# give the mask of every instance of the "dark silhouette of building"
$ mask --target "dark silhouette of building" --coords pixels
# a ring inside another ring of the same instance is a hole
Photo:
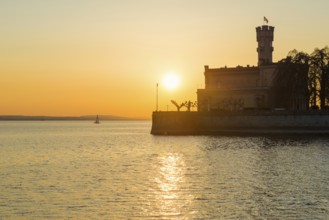
[[[258,66],[259,66],[263,64],[271,64],[272,62],[272,55],[274,48],[273,49],[272,43],[274,39],[274,27],[272,26],[265,25],[257,27],[256,28],[257,38],[258,46],[257,50],[258,54]]]
[[[198,102],[198,111],[225,110],[260,109],[267,109],[273,107],[273,104],[271,96],[271,88],[276,70],[277,64],[273,63],[273,48],[272,44],[274,32],[274,27],[265,25],[256,28],[258,46],[257,50],[258,54],[258,66],[246,67],[238,66],[234,68],[229,68],[225,67],[219,68],[209,68],[209,66],[205,66],[205,88],[197,90]]]

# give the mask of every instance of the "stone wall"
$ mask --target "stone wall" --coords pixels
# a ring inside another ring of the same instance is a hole
[[[267,113],[241,113],[237,114],[227,113],[203,112],[154,112],[152,116],[152,128],[151,133],[158,135],[195,135],[202,134],[206,135],[221,134],[281,134],[307,133],[312,134],[329,134],[329,114],[303,113],[296,114],[290,113],[275,113],[271,112]]]

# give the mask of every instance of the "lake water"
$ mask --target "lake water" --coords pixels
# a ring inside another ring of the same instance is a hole
[[[102,122],[99,126],[87,121],[69,122],[7,122],[1,121],[0,126],[0,219],[329,219],[329,137],[232,137],[210,136],[150,136],[151,121]]]

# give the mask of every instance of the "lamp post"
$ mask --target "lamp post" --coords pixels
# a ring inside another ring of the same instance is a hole
[[[156,83],[156,112],[158,112],[158,83]]]

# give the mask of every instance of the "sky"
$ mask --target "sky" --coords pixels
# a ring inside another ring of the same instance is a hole
[[[189,0],[30,0],[0,0],[0,115],[37,115],[60,116],[101,115],[114,115],[130,117],[150,118],[156,107],[156,84],[158,83],[158,102],[159,110],[164,111],[176,109],[169,101],[174,99],[179,103],[187,100],[196,101],[196,90],[204,87],[204,65],[208,65],[212,68],[253,65],[257,65],[257,47],[255,26],[263,25],[264,15],[269,21],[268,25],[275,27],[273,44],[274,48],[273,59],[277,61],[285,57],[290,50],[294,49],[310,53],[317,47],[322,48],[329,45],[328,10],[329,4],[327,0]],[[169,72],[174,73],[181,79],[176,89],[169,89],[164,84],[164,78]]]

